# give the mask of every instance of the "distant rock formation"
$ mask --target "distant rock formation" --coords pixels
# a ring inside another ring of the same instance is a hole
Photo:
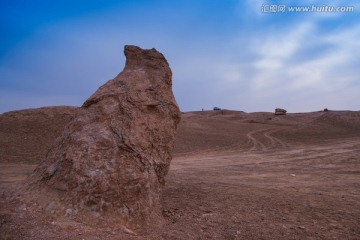
[[[277,108],[275,110],[275,115],[286,115],[286,111],[287,112],[285,109]]]
[[[0,162],[17,163],[22,162],[36,164],[43,160],[56,138],[58,138],[64,128],[78,112],[79,107],[61,106],[54,107],[45,107],[34,109],[29,109],[6,112],[6,113],[0,115]]]
[[[164,184],[164,178],[168,171],[172,155],[177,125],[180,120],[180,112],[172,92],[172,72],[164,56],[155,49],[145,50],[135,46],[125,46],[126,65],[123,71],[98,89],[90,98],[86,100],[73,120],[68,124],[47,155],[46,159],[39,165],[30,178],[28,188],[28,192],[42,194],[51,193],[49,199],[43,198],[43,205],[50,204],[53,214],[67,215],[77,214],[76,216],[85,219],[87,213],[97,217],[108,216],[103,219],[114,219],[126,225],[140,225],[147,222],[151,219],[159,219],[161,190]]]

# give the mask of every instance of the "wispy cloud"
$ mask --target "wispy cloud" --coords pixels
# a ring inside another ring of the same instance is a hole
[[[289,105],[298,105],[296,110],[303,111],[310,109],[314,110],[326,104],[327,95],[331,95],[334,102],[342,102],[347,92],[342,90],[359,80],[360,70],[355,70],[354,63],[359,63],[360,59],[358,42],[356,39],[360,38],[358,27],[351,27],[330,33],[324,33],[320,34],[319,30],[311,24],[307,23],[300,25],[287,33],[278,37],[270,36],[269,37],[263,36],[265,43],[258,51],[256,46],[252,46],[255,52],[259,52],[259,57],[253,64],[254,68],[258,72],[252,80],[252,89],[255,94],[269,94],[268,99],[271,103],[271,98],[281,99]],[[302,95],[301,92],[306,92],[307,98],[318,99],[319,102],[311,102],[311,104],[303,104],[300,109],[298,104],[289,102],[286,98],[290,99],[294,98],[294,94]],[[331,49],[323,53],[317,53],[315,48],[311,48],[306,41],[311,39],[310,43],[314,43],[319,46],[331,44]],[[307,58],[298,57],[305,55]],[[318,97],[323,96],[323,100]]]

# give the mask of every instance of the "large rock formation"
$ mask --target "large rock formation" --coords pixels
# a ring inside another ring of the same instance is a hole
[[[46,159],[39,165],[30,179],[28,187],[30,193],[50,195],[39,204],[45,205],[54,214],[58,213],[67,215],[76,214],[83,216],[87,214],[98,217],[106,216],[106,219],[112,219],[128,225],[141,224],[159,215],[160,211],[159,200],[165,176],[169,169],[177,125],[180,119],[180,112],[172,92],[172,74],[168,64],[163,55],[154,49],[144,50],[135,46],[125,46],[126,65],[123,71],[117,76],[98,89],[83,105],[72,121],[68,124],[47,155]]]

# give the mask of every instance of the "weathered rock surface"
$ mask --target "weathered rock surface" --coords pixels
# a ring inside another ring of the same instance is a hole
[[[160,215],[160,198],[165,176],[169,169],[177,125],[180,120],[180,112],[172,92],[172,74],[169,66],[163,55],[154,49],[144,50],[135,46],[125,46],[126,65],[121,73],[98,89],[83,105],[72,121],[68,124],[47,155],[46,159],[39,165],[30,178],[28,188],[30,193],[51,193],[48,200],[43,201],[42,205],[49,204],[53,213],[62,212],[66,215],[80,213],[82,217],[89,213],[99,217],[106,216],[106,219],[112,219],[117,220],[121,223],[133,225],[141,224]],[[60,201],[53,203],[54,198]]]
[[[286,111],[287,112],[285,109],[277,108],[275,110],[275,115],[286,115]]]

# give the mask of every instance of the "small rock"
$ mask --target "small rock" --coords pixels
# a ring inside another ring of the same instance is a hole
[[[295,177],[296,175],[297,174],[292,174],[294,173],[290,174],[290,176]]]
[[[123,227],[124,232],[131,235],[138,235],[136,233],[129,229],[125,227]]]
[[[24,204],[20,206],[19,209],[19,210],[24,211],[28,210],[27,209],[25,204]]]
[[[46,211],[51,212],[55,209],[56,205],[56,203],[55,202],[51,202],[51,204],[50,202],[46,208]]]
[[[65,214],[66,216],[70,216],[72,213],[72,209],[68,208],[70,209],[66,209]]]

